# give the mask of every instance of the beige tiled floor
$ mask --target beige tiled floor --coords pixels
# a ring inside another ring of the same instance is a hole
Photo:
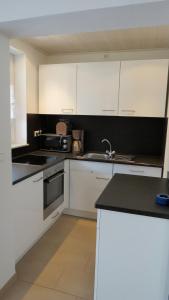
[[[53,226],[29,252],[25,256],[18,264],[16,269],[17,271],[18,280],[4,296],[1,300],[84,300],[93,300],[95,257],[96,229],[96,225],[95,221],[86,220],[64,215]]]

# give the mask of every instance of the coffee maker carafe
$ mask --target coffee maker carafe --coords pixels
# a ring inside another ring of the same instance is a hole
[[[84,152],[84,130],[72,130],[73,143],[72,146],[72,152],[75,154],[80,154]]]

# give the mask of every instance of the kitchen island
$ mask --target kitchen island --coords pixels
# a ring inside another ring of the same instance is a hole
[[[169,193],[169,184],[167,179],[154,178],[150,177],[126,175],[116,174],[109,183],[96,203],[96,208],[98,209],[97,230],[96,264],[95,279],[95,300],[124,300],[168,300],[169,290],[169,211],[169,207],[161,207],[155,203],[155,198],[158,193]]]

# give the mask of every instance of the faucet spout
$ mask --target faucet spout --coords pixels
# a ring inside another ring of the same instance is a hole
[[[106,154],[108,154],[108,155],[111,160],[114,154],[115,156],[115,151],[112,151],[112,146],[110,141],[109,140],[104,138],[104,139],[101,140],[101,143],[105,143],[106,142],[109,146],[109,150],[106,150]]]

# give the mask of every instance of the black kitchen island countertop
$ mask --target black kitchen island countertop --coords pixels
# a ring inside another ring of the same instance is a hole
[[[141,215],[160,218],[169,219],[169,207],[158,206],[155,202],[155,198],[157,194],[169,194],[169,183],[168,179],[164,179],[151,177],[139,176],[119,174],[115,174],[97,201],[95,205],[97,209],[101,209],[126,213]]]

